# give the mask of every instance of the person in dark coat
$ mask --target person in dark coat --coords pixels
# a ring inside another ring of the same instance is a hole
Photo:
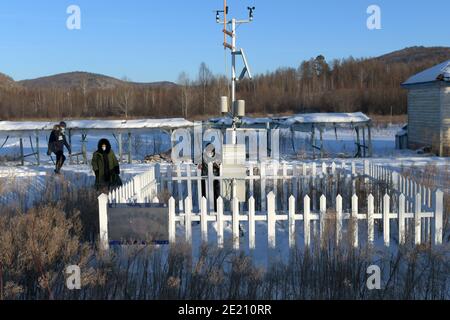
[[[202,163],[198,167],[201,171],[201,176],[208,176],[208,162],[212,160],[215,156],[215,150],[214,146],[209,142],[205,147],[207,155],[210,160],[206,160],[204,155],[202,158]],[[213,186],[214,210],[217,211],[216,202],[217,199],[220,195],[220,180],[213,180]],[[213,161],[213,176],[220,176],[220,168],[217,162]],[[201,185],[202,197],[207,197],[206,182],[205,180],[201,180]]]
[[[51,155],[53,152],[56,156],[55,171],[56,174],[59,174],[62,167],[66,159],[64,155],[64,147],[66,147],[70,155],[71,153],[71,147],[67,141],[65,136],[66,124],[65,122],[61,122],[59,125],[55,125],[50,135],[48,145],[47,155]]]
[[[98,148],[93,155],[91,164],[96,176],[96,180],[95,184],[97,189],[107,188],[110,189],[122,185],[122,182],[120,178],[120,170],[119,163],[114,153],[111,149],[111,143],[106,139],[101,139],[98,143]]]

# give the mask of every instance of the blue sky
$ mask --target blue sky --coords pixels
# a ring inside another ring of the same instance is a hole
[[[9,0],[0,2],[0,72],[7,74],[18,80],[77,70],[101,73],[120,78],[126,76],[134,81],[146,82],[163,80],[176,81],[179,73],[184,70],[194,79],[197,75],[198,66],[203,60],[216,73],[225,73],[223,41],[220,26],[215,23],[215,9],[222,7],[222,0],[174,0],[170,1],[154,0]],[[450,29],[448,25],[450,8],[450,0],[417,1],[397,0],[229,0],[231,14],[240,17],[247,17],[246,7],[251,4],[256,6],[254,23],[238,28],[238,45],[245,48],[253,73],[263,73],[284,66],[297,67],[301,61],[322,54],[329,60],[348,56],[361,57],[375,56],[412,45],[437,46],[450,46]],[[372,3],[381,7],[382,30],[368,30],[366,26],[367,15],[366,10]],[[66,29],[67,7],[74,4],[81,8],[81,30],[70,30]]]

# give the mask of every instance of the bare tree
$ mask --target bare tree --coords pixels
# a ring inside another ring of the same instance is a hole
[[[129,84],[130,80],[127,76],[123,76],[121,80],[125,83],[117,90],[118,94],[118,105],[120,110],[124,115],[126,120],[127,118],[128,120],[130,106],[133,94],[133,89],[130,83]]]
[[[203,105],[203,114],[206,114],[207,96],[208,90],[214,77],[211,71],[206,64],[206,63],[202,62],[199,68],[198,81],[202,89]]]
[[[189,109],[192,96],[191,87],[191,82],[187,73],[185,72],[181,72],[178,78],[178,83],[180,88],[180,92],[181,108],[183,117],[187,118],[189,113]]]

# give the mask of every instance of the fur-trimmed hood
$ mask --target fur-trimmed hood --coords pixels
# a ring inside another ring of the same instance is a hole
[[[106,149],[105,153],[109,153],[111,150],[111,145],[108,139],[102,138],[104,139],[100,139],[98,143],[98,147],[97,151],[101,153],[105,152],[102,149],[102,145],[106,145]]]

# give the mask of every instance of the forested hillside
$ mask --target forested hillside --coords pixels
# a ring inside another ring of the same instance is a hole
[[[446,60],[450,59],[450,48],[437,47],[435,48],[413,47],[391,53],[375,58],[348,58],[329,61],[322,55],[299,63],[298,68],[283,68],[264,74],[257,75],[252,81],[246,80],[238,85],[238,97],[247,100],[247,112],[263,114],[310,112],[344,112],[361,111],[371,114],[402,114],[406,112],[406,92],[399,85],[413,74]],[[18,82],[14,82],[11,78],[0,74],[0,118],[5,119],[91,117],[170,117],[179,116],[187,118],[217,115],[219,96],[229,94],[227,77],[214,75],[206,65],[202,62],[197,75],[189,76],[185,72],[180,73],[177,85],[167,82],[141,84],[125,79],[120,80],[106,76],[77,72]]]

